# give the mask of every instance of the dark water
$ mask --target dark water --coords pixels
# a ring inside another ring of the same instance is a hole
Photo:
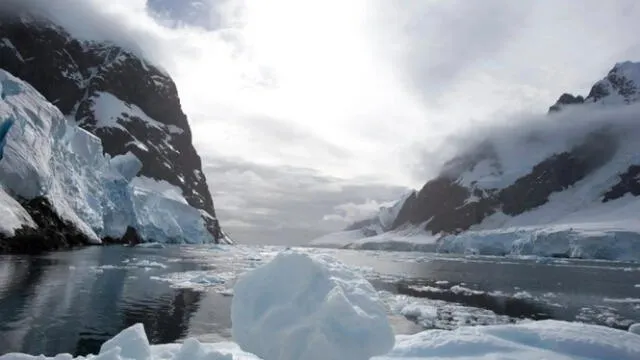
[[[269,249],[253,256],[251,248],[223,253],[201,248],[146,249],[114,247],[97,247],[68,252],[62,252],[41,256],[0,256],[0,353],[17,352],[51,355],[66,352],[78,355],[97,352],[102,343],[128,326],[140,322],[144,324],[151,343],[173,342],[193,335],[204,341],[217,341],[230,338],[230,306],[232,298],[210,289],[173,288],[169,282],[156,280],[163,275],[201,270],[242,272],[268,258],[277,249]],[[401,294],[474,308],[485,309],[513,320],[520,318],[578,320],[622,328],[633,322],[640,322],[640,265],[581,261],[577,262],[559,261],[549,263],[498,258],[465,258],[419,254],[322,250],[315,249],[311,252],[327,252],[350,264],[374,269],[365,273],[378,289]],[[155,262],[151,264],[135,264],[142,259]]]

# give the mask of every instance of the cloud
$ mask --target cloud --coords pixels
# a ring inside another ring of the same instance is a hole
[[[328,232],[340,230],[361,217],[371,215],[379,206],[399,198],[407,189],[403,187],[346,180],[324,176],[311,169],[261,165],[236,159],[205,159],[204,169],[213,195],[218,216],[226,229],[240,243],[306,244],[311,240]]]
[[[365,219],[371,218],[377,214],[381,207],[391,206],[398,199],[394,197],[393,201],[380,202],[370,199],[368,199],[361,203],[348,202],[334,206],[334,213],[328,214],[323,217],[323,220],[328,221],[335,221],[340,222],[346,225]]]
[[[420,92],[428,103],[435,105],[442,94],[452,90],[452,86],[461,81],[463,77],[480,63],[503,51],[512,42],[517,41],[523,29],[522,24],[528,20],[531,13],[532,2],[526,1],[513,1],[491,0],[479,2],[470,2],[462,0],[452,1],[426,1],[382,2],[381,6],[388,11],[381,12],[381,21],[387,25],[381,31],[393,30],[387,38],[390,43],[381,51],[388,52],[389,48],[399,43],[405,45],[400,47],[395,59],[404,65],[406,80]]]

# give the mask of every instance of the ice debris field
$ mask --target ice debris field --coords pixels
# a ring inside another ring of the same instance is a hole
[[[458,359],[599,359],[640,360],[640,327],[632,326],[628,332],[599,326],[550,320],[526,322],[514,325],[501,325],[466,327],[453,330],[428,330],[412,335],[394,335],[386,314],[386,308],[371,284],[356,271],[329,256],[309,254],[288,250],[279,254],[271,261],[244,274],[235,284],[232,308],[232,329],[234,342],[202,343],[195,339],[188,339],[179,344],[150,345],[142,325],[138,324],[130,327],[103,344],[98,355],[91,355],[74,359],[114,360],[136,359],[213,360],[219,359],[234,360],[262,359],[267,360],[323,360]],[[22,360],[41,359],[72,360],[73,355],[64,354],[49,358],[24,354],[5,354],[0,360]]]

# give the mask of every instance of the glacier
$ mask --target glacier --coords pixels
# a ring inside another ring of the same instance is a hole
[[[136,228],[143,239],[152,239],[158,242],[171,243],[214,243],[213,237],[207,230],[199,210],[190,206],[182,194],[181,189],[164,181],[160,181],[141,176],[133,179],[131,183],[131,189],[133,193],[133,206],[137,223]]]
[[[0,356],[0,360],[203,360],[255,360],[370,359],[374,360],[427,359],[487,360],[496,359],[547,359],[568,360],[572,359],[633,360],[640,358],[640,336],[635,333],[637,326],[633,326],[627,331],[580,323],[551,320],[521,322],[514,325],[495,325],[464,327],[453,330],[427,330],[411,335],[393,335],[382,300],[369,283],[357,271],[328,256],[319,256],[284,250],[270,262],[243,275],[234,288],[232,329],[235,342],[203,343],[193,338],[189,338],[180,343],[151,345],[142,324],[136,324],[122,331],[101,346],[99,354],[75,357],[67,353],[51,357],[12,353]]]
[[[19,201],[45,197],[60,217],[71,224],[87,237],[91,243],[100,244],[104,238],[122,238],[129,227],[135,229],[144,241],[206,243],[215,241],[206,228],[199,211],[186,203],[181,189],[168,183],[137,176],[142,166],[141,161],[131,153],[114,156],[105,155],[101,140],[78,126],[75,121],[62,115],[59,110],[28,84],[0,69],[0,151],[3,156],[0,160],[0,214],[4,214],[0,234],[13,237],[15,230],[22,227],[33,228],[37,227]]]

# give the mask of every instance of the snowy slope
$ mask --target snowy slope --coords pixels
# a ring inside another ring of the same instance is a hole
[[[396,203],[389,207],[381,207],[377,215],[377,219],[383,231],[387,231],[391,229],[397,218],[400,211],[409,197],[415,196],[415,191],[411,191],[402,196]]]
[[[15,231],[23,227],[32,228],[38,227],[18,200],[29,200],[41,197],[47,199],[57,214],[87,237],[92,243],[100,243],[103,237],[118,238],[123,237],[129,227],[135,229],[143,240],[164,242],[191,243],[214,242],[213,237],[207,229],[199,209],[190,206],[177,186],[144,177],[136,177],[143,164],[135,155],[129,153],[112,158],[104,154],[101,140],[64,117],[61,112],[32,87],[0,69],[0,120],[1,124],[12,123],[4,139],[3,157],[0,161],[0,213],[2,217],[0,232],[6,236],[13,236]]]
[[[640,63],[624,62],[615,65],[605,78],[595,83],[587,98],[564,94],[550,110],[549,114],[518,123],[478,130],[482,137],[470,137],[466,148],[444,165],[439,176],[429,182],[414,196],[404,200],[390,232],[344,232],[326,236],[314,241],[315,245],[369,248],[481,253],[494,255],[527,254],[613,259],[640,260],[640,227],[637,215],[640,208],[640,161],[640,120]]]

